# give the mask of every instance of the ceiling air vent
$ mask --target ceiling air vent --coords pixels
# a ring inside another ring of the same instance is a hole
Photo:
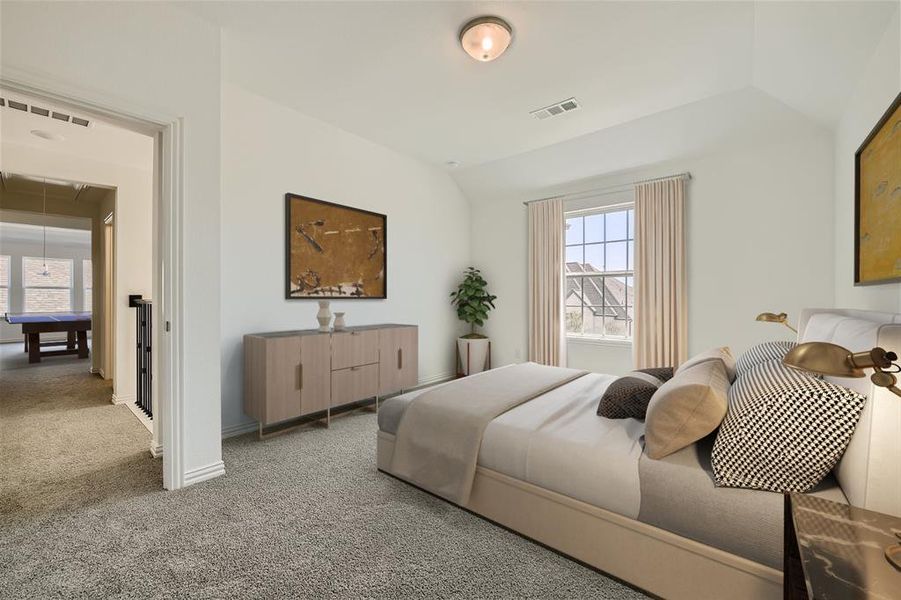
[[[560,102],[529,112],[532,116],[540,120],[559,115],[579,109],[581,106],[575,98],[570,98]]]
[[[33,105],[30,106],[26,103],[8,99],[0,98],[0,107],[6,107],[25,112],[30,112],[36,115],[70,123],[84,127],[89,127],[91,123],[90,120],[70,115],[49,109]]]

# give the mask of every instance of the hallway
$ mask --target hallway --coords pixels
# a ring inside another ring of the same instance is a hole
[[[112,405],[110,383],[88,372],[89,362],[72,356],[51,358],[29,366],[22,344],[2,344],[0,348],[0,526],[7,522],[72,510],[111,500],[119,500],[161,489],[161,460],[152,459],[149,452],[151,435],[125,405]]]

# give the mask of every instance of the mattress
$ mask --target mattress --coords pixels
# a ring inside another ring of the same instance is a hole
[[[782,570],[784,498],[782,494],[759,490],[715,487],[710,459],[715,434],[658,461],[642,455],[639,462],[641,489],[641,508],[637,520],[777,569]],[[845,495],[831,474],[810,493],[838,502],[846,503]]]
[[[752,560],[782,570],[784,496],[769,491],[714,487],[710,456],[714,435],[658,461],[643,455],[644,422],[633,419],[610,420],[596,415],[597,401],[615,376],[589,374],[511,410],[492,421],[485,431],[477,462],[480,466]],[[379,429],[394,435],[407,406],[423,389],[383,401],[378,414]],[[846,503],[845,495],[831,474],[811,493],[831,500]]]
[[[634,419],[612,420],[596,415],[598,402],[607,387],[616,377],[610,375],[588,374],[504,413],[489,424],[484,433],[478,461],[479,465],[509,476],[631,518],[637,518],[640,507],[640,488],[638,464],[642,449],[640,439],[644,432],[644,422]]]
[[[588,374],[507,412],[491,422],[484,433],[478,459],[479,465],[628,517],[637,518],[640,506],[640,492],[638,462],[642,449],[639,441],[644,432],[644,423],[635,419],[611,420],[596,415],[598,400],[615,376],[596,374]],[[426,390],[418,390],[383,401],[380,406],[378,417],[379,428],[385,432],[395,434],[404,412],[411,401]]]

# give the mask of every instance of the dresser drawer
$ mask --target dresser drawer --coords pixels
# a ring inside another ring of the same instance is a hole
[[[379,362],[379,330],[371,330],[334,333],[332,337],[332,369],[335,370],[366,365]]]
[[[365,399],[375,397],[378,393],[378,363],[364,366],[354,367],[332,371],[331,392],[331,406],[335,407]]]

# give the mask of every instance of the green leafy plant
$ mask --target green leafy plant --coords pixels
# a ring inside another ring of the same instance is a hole
[[[452,304],[456,309],[458,318],[471,326],[471,333],[462,337],[467,338],[484,338],[485,336],[476,333],[476,326],[483,327],[488,315],[489,311],[495,308],[494,302],[497,297],[487,292],[487,282],[482,276],[479,270],[470,266],[464,273],[464,278],[456,290],[450,294]]]

